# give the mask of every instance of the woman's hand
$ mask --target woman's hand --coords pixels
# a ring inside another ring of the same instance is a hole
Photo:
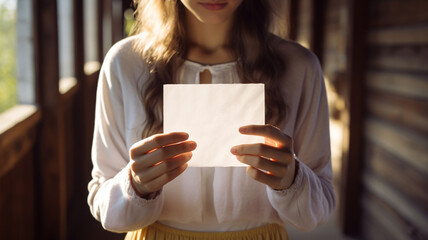
[[[292,138],[282,132],[277,128],[271,125],[247,125],[249,126],[244,126],[239,129],[240,133],[248,135],[253,135],[265,137],[265,144],[260,143],[254,144],[244,144],[232,147],[231,152],[232,154],[236,155],[237,159],[243,163],[248,164],[247,174],[254,179],[269,186],[274,189],[281,190],[289,188],[293,183],[296,173],[296,161],[294,155]]]
[[[179,176],[187,167],[187,162],[192,158],[192,152],[196,147],[196,143],[193,141],[185,141],[190,136],[186,133],[182,132],[173,132],[175,133],[162,134],[158,134],[142,140],[134,144],[130,149],[130,157],[132,162],[131,167],[131,177],[132,185],[138,194],[145,198],[150,198],[152,193],[160,191],[164,185]]]

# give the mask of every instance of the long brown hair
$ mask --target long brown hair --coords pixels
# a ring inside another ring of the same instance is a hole
[[[133,0],[136,7],[136,23],[133,30],[134,34],[140,34],[135,49],[140,52],[150,68],[150,76],[143,89],[142,100],[147,116],[143,132],[143,138],[162,131],[163,119],[162,112],[163,102],[163,84],[174,83],[174,73],[185,56],[187,48],[186,32],[184,26],[185,8],[179,0]],[[266,92],[266,122],[277,126],[285,117],[286,105],[281,95],[280,89],[280,77],[284,70],[284,62],[280,55],[274,50],[269,42],[272,36],[270,32],[273,13],[270,1],[264,0],[244,0],[236,11],[230,39],[235,55],[239,57],[237,64],[238,73],[243,83],[264,83]]]

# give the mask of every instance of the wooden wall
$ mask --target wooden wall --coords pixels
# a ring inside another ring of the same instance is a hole
[[[27,106],[23,106],[19,109],[15,108],[13,111],[9,111],[1,116],[0,120],[5,121],[4,117],[10,114],[13,116],[21,115],[26,112],[29,116],[27,120],[16,124],[21,130],[20,132],[8,131],[2,132],[0,139],[0,230],[0,239],[34,239],[35,233],[35,197],[33,163],[34,159],[35,127],[36,123],[40,120],[40,113],[36,112],[34,107]]]
[[[35,69],[35,80],[36,105],[18,105],[0,115],[0,239],[123,239],[125,234],[117,234],[106,231],[91,215],[86,201],[88,184],[92,167],[90,156],[94,117],[95,95],[100,65],[104,56],[103,47],[110,47],[104,44],[103,38],[107,38],[106,42],[110,45],[123,37],[122,6],[129,6],[130,0],[95,0],[97,5],[93,13],[99,18],[96,39],[99,57],[91,62],[84,62],[84,26],[83,11],[85,0],[73,0],[72,36],[75,49],[73,58],[74,64],[73,76],[69,78],[59,78],[59,68],[58,19],[57,0],[32,0],[33,9],[32,26],[34,33],[33,48],[35,53],[34,66],[27,66]]]
[[[364,190],[361,197],[363,210],[362,223],[362,234],[365,239],[428,239],[428,100],[428,1],[418,0],[401,1],[397,0],[378,0],[369,2],[369,23],[367,35],[367,51],[365,83],[366,94],[365,98],[364,165],[362,178]]]
[[[339,218],[343,232],[354,237],[364,239],[428,239],[428,155],[428,1],[418,0],[386,0],[366,1],[344,0],[323,0],[315,1],[305,0],[298,2],[295,34],[294,39],[310,48],[320,57],[329,93],[329,101],[332,123],[338,124],[343,132],[342,146],[332,145],[333,153],[338,147],[342,149],[341,174],[335,176],[335,182],[340,184],[340,190],[336,192],[338,196]],[[322,48],[316,46],[318,41],[322,41]],[[316,4],[322,8],[323,15],[316,12],[321,10]]]

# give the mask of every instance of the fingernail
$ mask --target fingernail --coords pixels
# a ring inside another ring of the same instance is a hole
[[[241,133],[246,133],[247,132],[247,128],[245,127],[240,127],[239,130]]]
[[[197,145],[196,142],[189,142],[189,147],[193,149],[196,148]]]
[[[232,147],[230,151],[231,151],[232,154],[237,154],[237,150],[236,147]]]

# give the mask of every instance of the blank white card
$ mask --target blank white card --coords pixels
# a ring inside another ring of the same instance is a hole
[[[175,132],[187,132],[190,140],[197,142],[197,147],[193,154],[192,159],[188,162],[189,166],[198,167],[217,167],[246,166],[240,162],[230,152],[231,147],[241,144],[256,143],[264,143],[264,137],[244,135],[239,133],[239,127],[251,124],[256,124],[261,125],[265,123],[265,103],[264,84],[166,84],[164,87],[164,133]]]

